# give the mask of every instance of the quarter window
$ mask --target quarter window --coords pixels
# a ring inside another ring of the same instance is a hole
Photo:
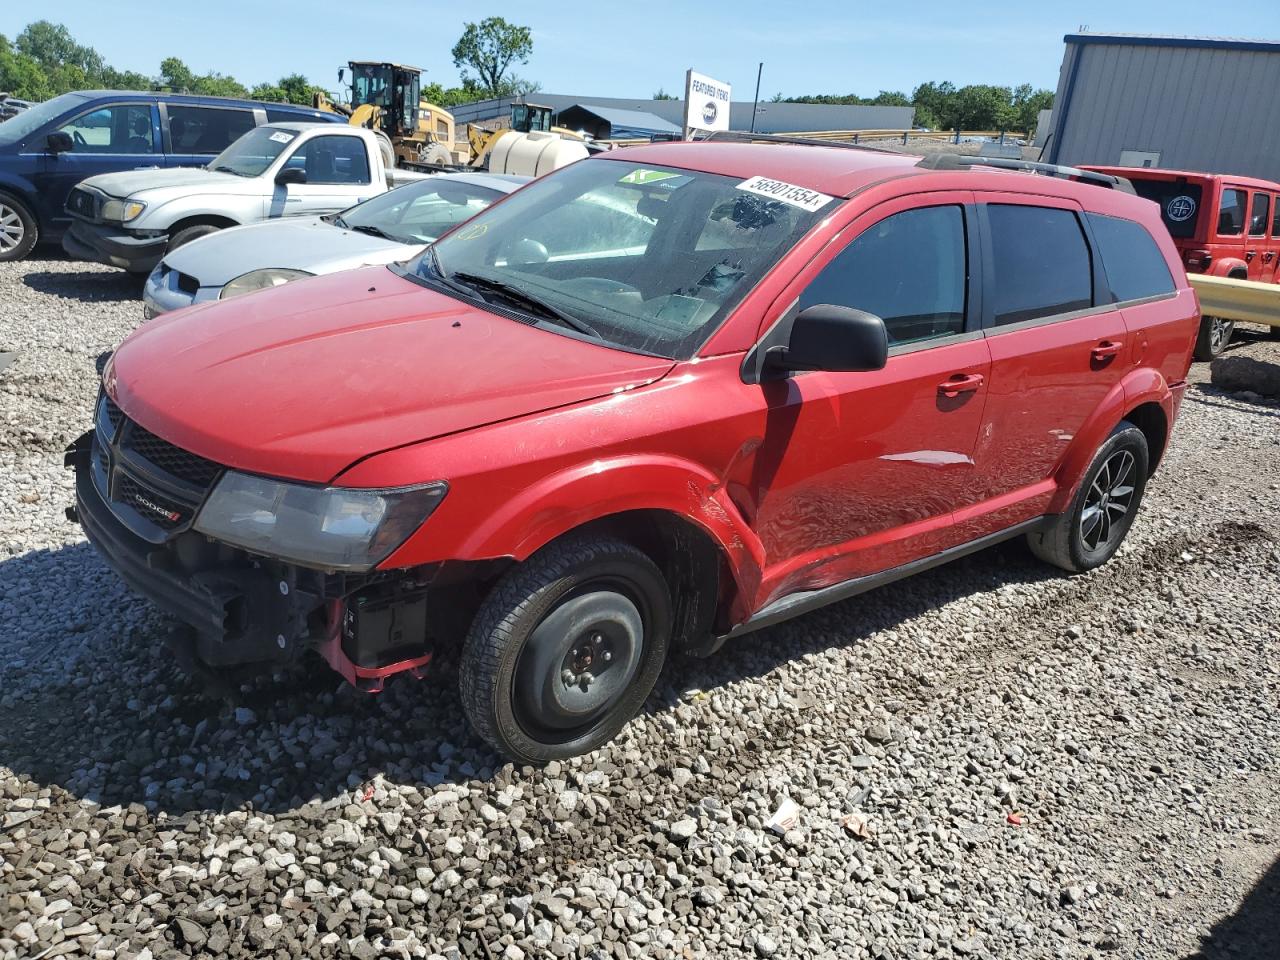
[[[1218,234],[1231,236],[1243,234],[1244,214],[1246,203],[1246,191],[1238,189],[1224,189],[1222,193],[1218,218]]]
[[[1175,288],[1169,268],[1155,241],[1143,226],[1135,222],[1113,217],[1090,213],[1087,216],[1097,244],[1113,300],[1119,302],[1135,300],[1174,293]]]
[[[247,110],[168,104],[166,108],[168,120],[171,148],[175,154],[200,154],[215,155],[221,153],[225,148],[256,126],[252,112]]]
[[[307,184],[335,184],[358,185],[370,183],[371,179],[367,155],[363,140],[349,136],[318,136],[308,142],[293,154],[285,164],[286,168],[299,168],[305,171]]]
[[[1270,216],[1270,195],[1259,193],[1253,194],[1249,226],[1249,236],[1261,237],[1266,235]]]
[[[937,206],[910,210],[887,217],[864,231],[828,264],[800,296],[800,309],[817,304],[832,304],[866,311],[883,318],[891,345],[922,341],[959,333],[964,331],[967,263],[963,209],[958,206]]]
[[[85,113],[58,129],[72,137],[72,152],[99,154],[154,154],[151,105],[147,104],[121,104],[102,108]]]
[[[1092,273],[1088,248],[1078,220],[1072,211],[1041,207],[991,204],[987,208],[993,259],[993,320],[995,325],[1008,325],[1089,308],[1092,304]]]

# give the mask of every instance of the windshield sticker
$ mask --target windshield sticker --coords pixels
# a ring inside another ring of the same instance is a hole
[[[271,134],[269,138],[272,141],[287,144],[293,140],[295,135],[282,131],[278,131]]]
[[[623,176],[618,182],[624,184],[651,184],[666,180],[678,178],[683,175],[672,172],[638,168]]]
[[[487,233],[488,228],[488,224],[484,223],[467,228],[456,234],[456,238],[461,241],[474,240],[479,238]]]
[[[816,211],[831,201],[832,197],[823,193],[762,176],[754,176],[737,185],[737,189],[775,200],[810,211]]]

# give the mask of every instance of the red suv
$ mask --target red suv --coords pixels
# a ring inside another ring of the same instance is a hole
[[[709,142],[654,145],[602,154],[532,182],[406,263],[326,276],[176,312],[135,331],[107,362],[93,429],[67,452],[77,475],[77,516],[89,538],[129,583],[187,624],[173,638],[181,660],[200,669],[269,668],[313,650],[352,683],[373,691],[393,672],[420,673],[437,650],[459,643],[461,701],[475,730],[499,750],[531,763],[582,753],[610,739],[644,703],[670,649],[705,655],[729,639],[1018,535],[1059,568],[1081,572],[1107,561],[1126,535],[1179,409],[1200,316],[1158,208],[1097,173],[1093,183],[829,146]]]
[[[1159,204],[1162,218],[1189,272],[1269,283],[1280,283],[1280,183],[1252,178],[1167,170],[1092,166],[1083,168],[1129,179],[1138,194]],[[1234,329],[1234,320],[1205,315],[1196,347],[1195,359],[1212,360],[1226,349]]]

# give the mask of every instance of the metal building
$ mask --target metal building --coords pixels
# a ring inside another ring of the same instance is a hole
[[[1075,34],[1065,36],[1066,48],[1055,99],[1052,127],[1043,157],[1049,162],[1142,166],[1246,175],[1280,181],[1280,42],[1126,35]]]

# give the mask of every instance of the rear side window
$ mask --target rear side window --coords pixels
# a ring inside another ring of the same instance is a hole
[[[1250,211],[1249,236],[1265,236],[1268,229],[1268,222],[1270,218],[1270,196],[1262,193],[1254,193]]]
[[[1272,231],[1273,238],[1280,238],[1280,195],[1274,198],[1273,210]]]
[[[1097,244],[1113,300],[1121,302],[1170,294],[1174,292],[1174,283],[1166,262],[1155,241],[1143,226],[1133,221],[1090,213],[1087,216]]]
[[[891,345],[922,341],[964,332],[967,265],[963,210],[958,206],[938,206],[909,210],[885,218],[857,236],[814,280],[800,297],[800,309],[821,303],[857,308],[883,318]]]
[[[233,142],[256,126],[252,112],[248,110],[168,104],[166,108],[168,119],[171,148],[175,154],[198,154],[217,155]]]
[[[1219,210],[1217,230],[1218,235],[1234,236],[1242,234],[1244,229],[1244,221],[1246,202],[1246,191],[1239,189],[1223,189]]]
[[[1160,205],[1162,219],[1173,238],[1189,238],[1195,235],[1203,193],[1202,188],[1199,184],[1175,181],[1143,179],[1137,176],[1130,176],[1131,181],[1138,195]]]
[[[1040,207],[991,204],[987,207],[993,258],[994,288],[992,292],[995,325],[1008,325],[1089,308],[1092,304],[1092,272],[1088,248],[1078,220],[1072,211]]]

